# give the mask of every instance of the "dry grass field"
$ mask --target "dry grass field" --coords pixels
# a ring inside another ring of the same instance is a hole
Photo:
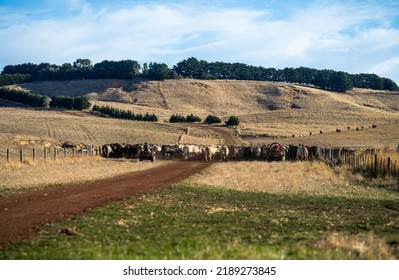
[[[189,178],[186,182],[214,187],[220,187],[242,191],[259,192],[264,192],[272,194],[288,195],[299,194],[297,195],[340,196],[348,198],[356,196],[363,196],[369,198],[377,197],[381,199],[381,190],[374,188],[365,188],[364,185],[375,186],[382,182],[380,181],[374,181],[369,178],[364,178],[360,173],[354,174],[351,170],[344,167],[338,167],[332,168],[325,163],[317,162],[273,162],[269,163],[261,162],[241,162],[215,163],[209,168]],[[389,184],[387,180],[385,184]]]
[[[60,159],[56,161],[52,160],[44,161],[35,161],[27,160],[21,163],[15,161],[8,163],[4,161],[0,162],[0,196],[27,190],[40,188],[51,185],[57,185],[71,183],[77,183],[98,180],[106,178],[125,174],[131,172],[135,172],[156,167],[168,163],[166,162],[158,161],[154,163],[148,162],[139,162],[131,160],[106,159],[99,157],[94,157],[82,156],[73,158]]]
[[[65,142],[70,142],[76,144],[86,144],[101,145],[107,143],[143,143],[148,140],[154,143],[175,143],[183,131],[181,127],[160,123],[147,123],[99,117],[90,113],[69,111],[39,110],[35,110],[16,108],[0,108],[0,157],[4,157],[6,148],[18,149],[22,147],[30,148],[36,146],[41,148],[44,146],[50,147],[56,145],[60,145]]]

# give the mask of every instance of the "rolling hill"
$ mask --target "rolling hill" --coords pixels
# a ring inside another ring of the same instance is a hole
[[[399,141],[399,92],[389,92],[357,89],[344,93],[327,91],[308,86],[275,82],[220,80],[197,80],[191,79],[151,81],[137,79],[135,80],[85,80],[37,82],[13,86],[50,96],[59,95],[73,96],[87,95],[93,103],[103,104],[124,109],[129,109],[136,113],[154,112],[160,119],[157,125],[101,118],[91,113],[86,113],[34,111],[26,114],[31,120],[42,128],[24,132],[23,123],[17,128],[3,120],[1,133],[14,133],[42,137],[43,133],[35,133],[34,131],[44,131],[52,117],[57,128],[57,121],[67,113],[68,123],[83,122],[85,127],[81,132],[76,132],[75,136],[65,132],[54,135],[45,132],[45,137],[52,137],[60,141],[62,137],[69,141],[90,141],[98,143],[121,141],[149,139],[153,142],[175,142],[182,130],[188,124],[172,125],[166,123],[170,116],[175,113],[186,115],[192,113],[196,114],[203,119],[209,114],[215,114],[225,119],[232,114],[238,116],[241,121],[239,129],[235,131],[240,136],[239,141],[245,144],[258,143],[269,143],[277,139],[282,142],[324,145],[394,147]],[[195,137],[190,141],[215,142],[218,136],[206,134],[205,129],[196,127]],[[163,127],[159,133],[152,133],[159,127]],[[112,133],[114,128],[125,132]],[[1,109],[0,114],[4,115],[5,110],[17,109]],[[336,133],[337,128],[343,132]],[[81,130],[74,127],[75,132]],[[165,137],[159,135],[170,135]]]

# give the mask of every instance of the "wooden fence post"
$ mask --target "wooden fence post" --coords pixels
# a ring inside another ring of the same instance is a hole
[[[11,161],[10,160],[11,154],[10,155],[10,151],[11,150],[7,149],[7,162]]]
[[[20,152],[20,162],[23,162],[24,158],[23,154],[23,150],[21,147]]]
[[[66,147],[63,148],[64,158],[66,158],[67,154]]]
[[[54,147],[54,160],[57,160],[57,149],[58,148]]]
[[[388,157],[387,162],[387,175],[390,176],[391,174],[391,161],[390,157]]]
[[[32,160],[35,161],[36,159],[36,150],[34,147],[32,150]]]
[[[374,156],[374,176],[377,176],[378,174],[378,158],[376,153]]]

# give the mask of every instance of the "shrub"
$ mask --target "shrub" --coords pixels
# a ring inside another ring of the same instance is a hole
[[[218,117],[214,115],[208,115],[206,119],[205,118],[205,123],[210,124],[217,123],[221,123],[221,119]]]
[[[86,96],[81,96],[83,97],[78,97],[74,98],[73,105],[74,109],[78,110],[82,110],[90,108],[91,104]]]
[[[234,116],[230,116],[228,120],[224,123],[226,123],[226,125],[233,126],[238,126],[240,122],[238,117]]]
[[[170,123],[174,123],[185,122],[185,117],[179,114],[173,114],[170,118],[170,120],[169,118]]]
[[[192,114],[188,115],[187,114],[186,121],[187,122],[201,122],[201,118],[196,115]]]

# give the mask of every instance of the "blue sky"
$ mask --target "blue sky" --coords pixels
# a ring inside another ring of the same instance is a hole
[[[152,0],[148,1],[128,0],[46,0],[42,1],[0,0],[0,69],[9,64],[50,62],[55,64],[72,63],[78,58],[89,58],[95,63],[105,60],[133,59],[139,62],[163,62],[171,67],[178,62],[191,56],[208,61],[238,62],[259,66],[280,68],[305,66],[320,69],[342,70],[351,73],[373,73],[390,78],[399,84],[399,1],[365,0],[328,1],[324,0],[299,1],[265,0],[245,0],[213,1],[207,0],[175,1]]]

